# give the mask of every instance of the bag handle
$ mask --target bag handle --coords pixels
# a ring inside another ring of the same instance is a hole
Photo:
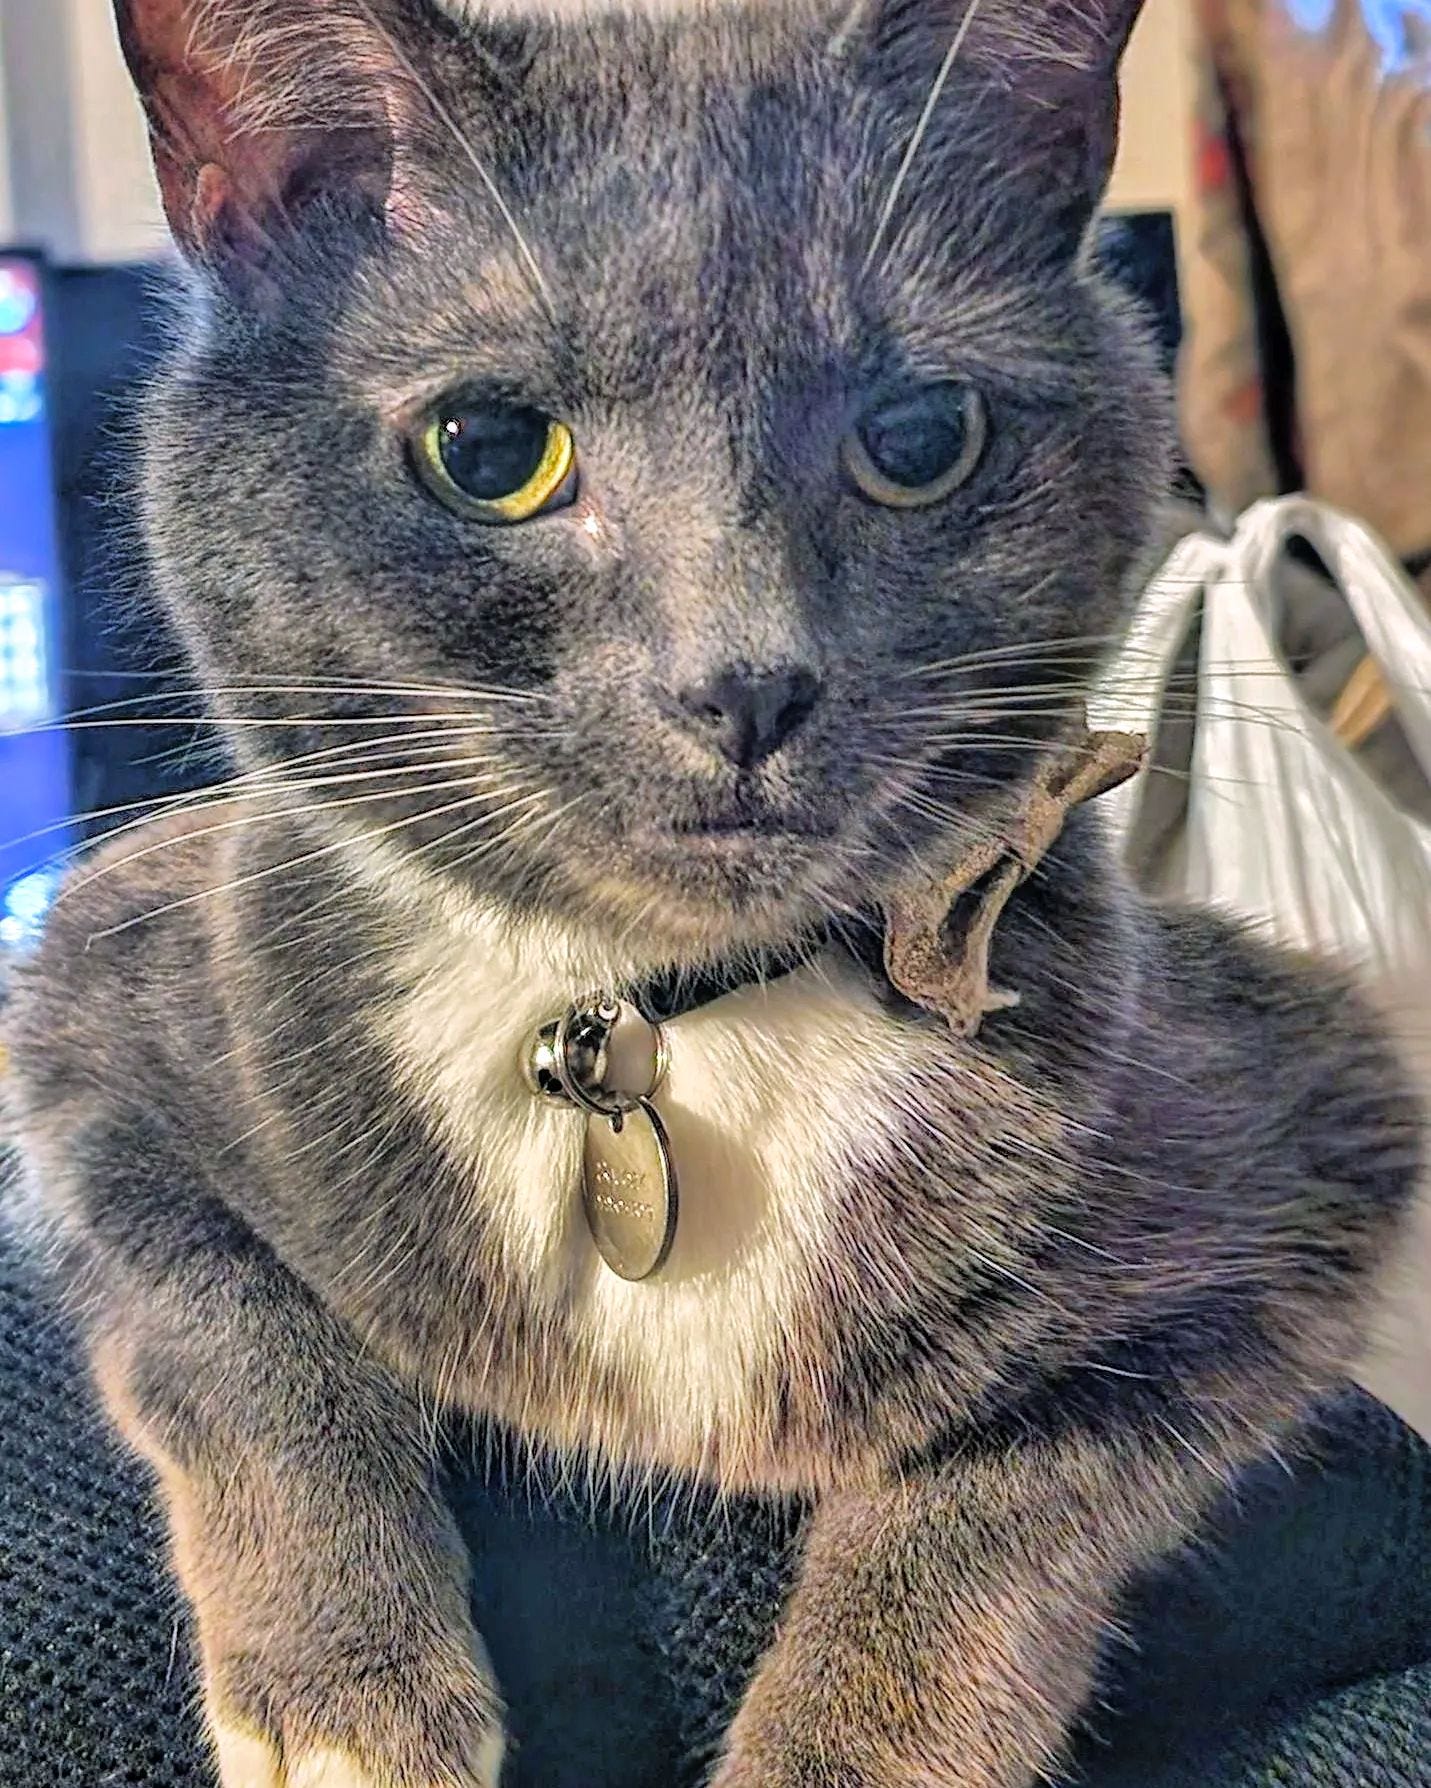
[[[1182,537],[1142,592],[1126,636],[1090,695],[1089,710],[1096,726],[1107,730],[1139,733],[1151,738],[1157,729],[1167,691],[1168,679],[1181,651],[1199,601],[1224,576],[1229,554],[1229,543],[1200,529]]]
[[[1292,539],[1303,538],[1317,551],[1356,620],[1372,658],[1379,667],[1411,749],[1424,773],[1431,779],[1431,618],[1415,585],[1373,532],[1358,520],[1306,495],[1297,495],[1255,503],[1244,515],[1228,550],[1252,592],[1270,590],[1272,572]]]

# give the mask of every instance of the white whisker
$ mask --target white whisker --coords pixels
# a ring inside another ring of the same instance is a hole
[[[480,784],[501,784],[503,776],[463,774],[435,782],[423,782],[410,789],[383,789],[376,792],[294,806],[280,800],[266,811],[246,813],[215,824],[182,831],[146,846],[109,859],[89,874],[81,877],[62,889],[56,904],[67,901],[118,870],[128,870],[135,863],[178,846],[190,846],[197,840],[249,828],[262,823],[333,813],[405,795],[427,795],[459,788],[478,790]],[[490,758],[449,761],[438,766],[420,765],[406,770],[369,774],[417,775],[430,768],[456,769],[464,762],[475,766],[499,761]]]
[[[91,934],[90,944],[116,936],[144,923],[224,894],[232,893],[351,848],[350,839],[343,838],[277,864],[271,865],[199,892],[179,898]],[[490,797],[484,792],[468,795],[458,801],[402,818],[368,833],[368,837],[379,838],[412,825],[417,820],[425,822],[474,805]]]
[[[503,193],[469,138],[427,81],[423,78],[401,47],[384,27],[367,0],[356,0],[359,9],[388,45],[407,76],[473,169],[498,210],[512,236],[549,318],[556,320],[555,303],[549,286],[532,249]]]
[[[867,273],[880,248],[911,170],[952,72],[980,10],[981,0],[969,0],[966,9],[947,53],[938,71],[932,88],[885,201],[873,236],[861,268],[861,273]]]

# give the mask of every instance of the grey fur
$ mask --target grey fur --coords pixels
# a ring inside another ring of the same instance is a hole
[[[1001,967],[1025,1000],[969,1046],[902,1015],[925,1062],[877,1172],[830,1186],[828,1238],[738,1430],[712,1423],[699,1459],[653,1442],[651,1414],[567,1308],[537,1302],[374,1027],[399,996],[416,921],[393,865],[417,866],[434,915],[477,898],[556,929],[628,976],[791,942],[835,913],[866,913],[912,861],[947,859],[1074,721],[1081,692],[1122,619],[1168,462],[1164,400],[1139,323],[1090,270],[1081,239],[1108,163],[1113,63],[1136,6],[1056,5],[1031,38],[1026,7],[992,3],[951,76],[869,270],[867,251],[957,15],[938,3],[697,10],[675,18],[455,26],[426,7],[263,0],[233,40],[231,8],[124,0],[137,67],[168,17],[201,14],[185,53],[220,57],[242,176],[215,198],[148,85],[174,222],[196,261],[192,320],[149,407],[146,519],[162,586],[250,781],[231,805],[172,816],[87,871],[61,907],[16,1019],[21,1113],[35,1184],[116,1418],[158,1469],[201,1629],[213,1716],[285,1746],[345,1751],[380,1788],[457,1788],[483,1781],[499,1704],[462,1604],[463,1566],[429,1480],[431,1423],[472,1407],[622,1472],[685,1471],[819,1498],[802,1585],[732,1737],[719,1788],[1025,1788],[1061,1749],[1124,1580],[1184,1532],[1228,1472],[1278,1434],[1356,1345],[1364,1292],[1407,1202],[1421,1139],[1386,1050],[1346,986],[1203,919],[1147,911],[1113,875],[1094,823],[1079,822],[1000,932]],[[586,482],[576,511],[500,532],[456,522],[409,475],[395,419],[443,387],[487,380],[571,423]],[[975,480],[938,509],[879,511],[841,479],[838,444],[863,403],[888,384],[959,376],[987,392],[994,435]],[[746,779],[689,734],[679,692],[729,668],[773,675],[794,664],[820,679],[819,705],[790,741]],[[304,751],[338,772],[401,770],[419,732],[442,769],[355,785],[365,798],[319,814],[321,771],[284,790],[274,771]],[[684,830],[740,808],[767,821],[739,854],[696,852]],[[304,132],[285,127],[300,69]]]

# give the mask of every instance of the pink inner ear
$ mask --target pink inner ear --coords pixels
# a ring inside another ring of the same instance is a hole
[[[373,11],[345,0],[224,0],[115,0],[123,46],[150,120],[155,157],[171,226],[182,247],[203,256],[243,259],[295,223],[308,199],[322,192],[362,191],[373,204],[385,207],[391,228],[409,233],[426,215],[415,182],[399,165],[412,120],[404,114],[403,56]]]
[[[201,168],[196,179],[193,198],[191,227],[198,239],[208,239],[230,198],[231,188],[228,176],[218,164],[210,163]]]

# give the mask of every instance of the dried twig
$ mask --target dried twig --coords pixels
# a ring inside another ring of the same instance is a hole
[[[973,1038],[989,1014],[1018,1005],[1019,994],[990,986],[989,962],[993,933],[1009,900],[1058,840],[1073,809],[1125,783],[1142,767],[1146,741],[1123,733],[1096,733],[1073,742],[1067,752],[1046,762],[1029,788],[1011,825],[1001,835],[977,842],[954,868],[936,881],[903,889],[886,903],[885,968],[892,984],[911,1001],[944,1018],[958,1037]]]

